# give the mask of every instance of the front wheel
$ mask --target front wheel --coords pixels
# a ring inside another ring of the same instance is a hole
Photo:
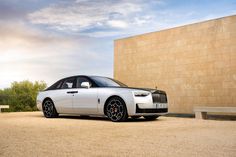
[[[143,117],[147,120],[154,120],[158,118],[160,116],[156,115],[153,115],[149,116],[145,116]]]
[[[108,104],[107,104],[105,109],[108,117],[111,121],[116,122],[126,121],[128,117],[128,115],[125,103],[121,98],[117,97],[115,97],[111,98],[108,102]]]
[[[43,112],[45,117],[48,118],[54,118],[58,117],[58,114],[52,101],[53,100],[47,99],[43,104]]]

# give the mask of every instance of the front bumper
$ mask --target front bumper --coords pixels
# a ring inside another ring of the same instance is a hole
[[[138,104],[136,104],[136,113],[168,113],[168,108],[140,108]]]
[[[151,93],[145,96],[143,95],[137,96],[137,92],[135,93],[134,91],[134,109],[132,113],[135,115],[141,115],[139,116],[150,115],[164,115],[168,113],[168,105],[166,93],[163,91],[155,90],[153,90],[149,92]],[[144,92],[143,92],[143,93],[147,94]],[[142,93],[141,91],[140,93]]]

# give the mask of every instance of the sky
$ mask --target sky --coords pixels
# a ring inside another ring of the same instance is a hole
[[[10,87],[11,82],[24,80],[37,81],[43,80],[49,85],[64,77],[83,74],[86,75],[97,75],[113,77],[113,44],[115,39],[123,38],[131,36],[170,28],[217,18],[236,14],[236,0],[0,0],[0,88],[5,88]]]

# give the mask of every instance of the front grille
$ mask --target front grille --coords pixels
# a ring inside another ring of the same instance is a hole
[[[167,103],[167,98],[166,94],[162,93],[152,93],[153,104],[154,103]]]

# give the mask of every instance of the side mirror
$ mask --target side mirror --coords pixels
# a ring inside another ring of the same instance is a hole
[[[90,88],[90,83],[88,82],[82,82],[81,85],[82,88]]]

